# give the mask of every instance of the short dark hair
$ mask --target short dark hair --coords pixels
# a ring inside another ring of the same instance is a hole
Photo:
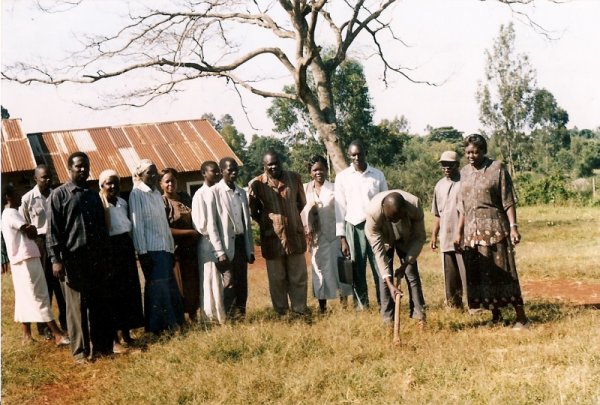
[[[279,162],[281,159],[280,154],[273,149],[268,149],[268,150],[264,152],[263,157],[263,161],[266,156],[273,156],[277,158]]]
[[[215,161],[209,160],[203,162],[200,168],[201,173],[204,174],[208,168],[209,166],[218,167],[219,167],[217,163]]]
[[[317,163],[320,163],[324,165],[326,169],[328,168],[328,164],[326,159],[323,156],[319,155],[315,155],[309,160],[308,165],[308,171],[310,172],[313,165]]]
[[[356,139],[352,141],[351,141],[347,149],[348,150],[353,146],[355,146],[361,149],[366,156],[367,151],[366,147],[364,143],[361,139]]]
[[[485,154],[487,153],[487,142],[485,138],[481,135],[479,134],[471,134],[466,137],[464,141],[464,146],[465,148],[470,145],[472,145],[476,147]]]
[[[74,164],[73,163],[75,158],[81,158],[85,160],[89,163],[90,162],[89,159],[88,155],[83,152],[79,151],[77,151],[69,155],[67,162],[69,168],[70,167]]]
[[[160,172],[159,180],[163,180],[162,179],[165,175],[170,174],[177,178],[178,174],[179,174],[177,170],[173,168],[168,167],[163,169]]]
[[[1,201],[2,207],[3,209],[5,204],[6,206],[7,201],[7,197],[10,197],[14,196],[16,192],[14,187],[11,183],[7,183],[2,189]]]
[[[219,167],[221,170],[225,168],[227,162],[235,163],[235,164],[239,166],[236,160],[232,157],[227,156],[227,157],[222,158],[219,162]]]

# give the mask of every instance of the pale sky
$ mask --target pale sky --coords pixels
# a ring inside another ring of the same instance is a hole
[[[399,76],[392,76],[387,89],[383,86],[381,65],[373,59],[364,58],[370,52],[359,43],[350,54],[364,63],[377,123],[380,119],[403,115],[409,120],[412,133],[424,133],[426,126],[453,126],[467,134],[479,130],[478,107],[475,98],[477,83],[484,75],[484,51],[492,46],[501,24],[515,22],[517,51],[528,55],[537,72],[537,86],[548,89],[570,116],[569,127],[595,129],[600,122],[600,0],[573,0],[560,4],[537,0],[535,5],[518,9],[528,13],[535,22],[546,28],[555,39],[550,41],[534,30],[508,8],[490,1],[466,0],[402,0],[389,12],[396,32],[410,47],[394,47],[392,56],[403,65],[414,68],[413,75],[415,79],[441,83],[436,87],[411,83]],[[21,118],[24,131],[32,132],[190,119],[199,118],[204,112],[212,112],[217,118],[226,113],[232,115],[239,130],[249,138],[253,133],[272,135],[272,123],[265,113],[271,101],[248,93],[243,93],[244,101],[255,129],[251,128],[242,111],[237,94],[221,80],[198,80],[184,92],[154,102],[142,108],[122,108],[95,112],[75,105],[74,100],[93,102],[112,88],[129,86],[132,82],[122,81],[108,85],[22,86],[2,80],[1,104],[10,111],[11,118]],[[111,33],[119,27],[119,18],[116,12],[124,3],[113,0],[92,0],[66,13],[45,14],[36,9],[30,0],[2,0],[2,66],[20,61],[40,61],[47,64],[65,57],[67,52],[78,48],[73,34],[83,34],[89,31]],[[279,90],[284,82],[277,82],[275,90]]]

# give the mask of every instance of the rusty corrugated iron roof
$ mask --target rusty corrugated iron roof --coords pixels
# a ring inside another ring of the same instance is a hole
[[[45,147],[38,151],[40,160],[54,167],[59,181],[64,182],[68,180],[68,175],[66,163],[68,156],[75,151],[84,151],[90,158],[90,180],[96,180],[102,171],[110,168],[116,170],[120,177],[130,177],[133,169],[140,159],[150,159],[156,164],[159,170],[166,167],[171,167],[181,172],[198,171],[203,161],[210,160],[219,161],[222,157],[233,156],[241,166],[242,163],[223,139],[206,119],[193,120],[94,128],[66,131],[58,131],[29,134],[30,139],[35,136]]]
[[[2,119],[1,138],[1,172],[6,173],[26,171],[31,171],[36,167],[36,163],[33,152],[27,139],[26,134],[22,131],[20,119]]]

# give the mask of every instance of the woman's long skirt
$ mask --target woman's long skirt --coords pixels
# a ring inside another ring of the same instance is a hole
[[[51,322],[54,318],[51,309],[49,296],[45,276],[40,259],[36,257],[24,260],[21,263],[11,264],[11,271],[14,289],[15,301],[15,313],[14,317],[16,322],[26,323],[39,322]]]
[[[467,272],[467,280],[468,304],[471,309],[478,308],[493,309],[500,308],[510,305],[523,305],[523,301],[515,262],[514,249],[507,238],[501,242],[490,246],[477,246],[465,249],[465,264]]]
[[[144,294],[144,306],[146,326],[146,330],[157,333],[169,329],[176,329],[184,323],[182,298],[177,286],[173,273],[173,254],[165,251],[150,251],[148,253],[152,261],[152,268],[145,273],[146,279]]]
[[[142,296],[138,271],[133,242],[127,232],[119,235],[111,236],[110,241],[111,254],[110,259],[110,274],[109,279],[111,295],[111,301],[113,305],[114,326],[116,330],[126,330],[138,328],[144,326],[144,318],[142,306]]]

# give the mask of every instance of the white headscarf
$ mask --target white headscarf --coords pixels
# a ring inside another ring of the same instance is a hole
[[[103,184],[111,177],[116,177],[120,180],[118,173],[115,170],[109,169],[102,171],[99,177],[99,186],[100,190],[99,192],[100,196],[105,212],[105,218],[106,224],[108,229],[111,230],[112,228],[110,213],[110,204],[107,198],[106,192],[103,188]]]
[[[133,181],[137,183],[141,181],[140,175],[147,169],[154,164],[151,160],[147,159],[143,159],[139,161],[132,174]]]
[[[101,190],[103,185],[110,177],[114,176],[118,178],[120,178],[119,177],[118,173],[114,170],[110,169],[107,169],[100,173],[99,178],[99,187]]]

